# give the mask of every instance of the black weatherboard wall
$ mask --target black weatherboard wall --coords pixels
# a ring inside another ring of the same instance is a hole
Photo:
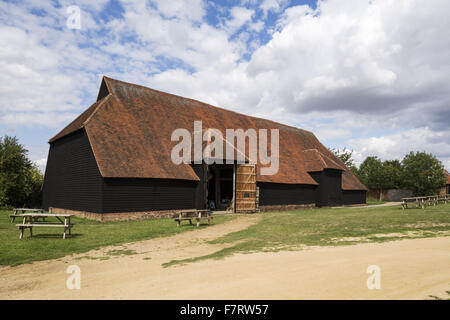
[[[97,212],[101,212],[102,202],[102,179],[93,154],[88,138],[84,128],[51,143],[48,158],[43,187],[43,207],[47,209],[51,207],[84,211]]]
[[[105,213],[124,212],[156,211],[163,210],[189,209],[195,207],[195,192],[198,183],[196,181],[178,180],[159,179],[105,178],[103,182],[103,207],[101,212]]]
[[[203,162],[202,164],[191,164],[191,166],[195,173],[199,178],[201,180],[196,183],[195,194],[195,203],[192,207],[200,210],[202,209],[206,209],[205,188],[205,184],[206,166]]]
[[[362,204],[366,203],[366,191],[364,190],[343,190],[343,204],[347,205],[356,204]]]
[[[85,130],[82,129],[51,143],[48,158],[43,187],[43,206],[46,210],[50,207],[99,213],[150,211],[178,209],[187,209],[196,207],[196,193],[202,192],[197,181],[157,179],[106,178],[101,176]],[[200,167],[194,170],[202,170]]]
[[[310,172],[310,174],[315,181],[319,183],[316,193],[316,206],[337,206],[343,204],[342,181],[342,171],[333,169],[325,169],[320,172]]]
[[[317,186],[312,185],[290,184],[268,183],[258,183],[259,191],[259,206],[270,205],[291,205],[310,204],[315,203],[315,199]]]
[[[308,204],[315,203],[316,206],[336,206],[343,205],[362,204],[366,203],[366,190],[342,190],[342,179],[340,170],[326,169],[324,171],[318,172],[311,172],[310,174],[320,186],[292,184],[264,183],[258,183],[260,190],[260,201],[259,205],[289,205]]]

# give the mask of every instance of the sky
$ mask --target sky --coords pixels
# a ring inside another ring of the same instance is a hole
[[[171,1],[105,0],[62,0],[4,1],[0,3],[0,134],[16,136],[29,151],[29,157],[44,171],[50,139],[95,101],[102,75],[198,100],[241,113],[265,118],[312,131],[326,147],[353,150],[355,159],[358,164],[368,156],[376,155],[384,160],[401,158],[412,150],[433,153],[450,170],[450,18],[450,0],[296,0],[244,0],[222,1],[184,0]],[[76,19],[74,7],[79,9],[80,19]]]

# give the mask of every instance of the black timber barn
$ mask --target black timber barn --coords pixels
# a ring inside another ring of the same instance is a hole
[[[366,200],[366,189],[345,165],[310,132],[263,119],[248,116],[209,105],[198,101],[169,94],[141,86],[103,77],[97,101],[48,142],[50,146],[43,188],[43,207],[76,212],[92,213],[98,215],[136,213],[160,215],[182,209],[203,208],[228,209],[233,202],[235,212],[238,195],[256,200],[255,208],[261,210],[277,210],[316,206],[329,206],[363,204]],[[224,165],[191,164],[185,163],[177,165],[171,161],[171,150],[176,143],[171,140],[171,133],[178,128],[192,129],[194,121],[202,120],[203,128],[215,128],[223,132],[226,128],[239,129],[279,129],[279,171],[273,175],[261,175],[258,169],[259,163],[248,174],[253,175],[257,197],[251,192],[240,193],[238,187],[240,170],[238,164]]]

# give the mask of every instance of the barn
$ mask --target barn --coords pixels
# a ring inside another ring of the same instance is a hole
[[[43,207],[47,209],[70,212],[102,220],[168,216],[181,209],[201,209],[230,210],[234,212],[248,212],[359,204],[366,203],[366,189],[345,165],[317,140],[314,133],[271,121],[248,116],[216,107],[194,100],[109,78],[103,77],[96,102],[51,139],[43,187]],[[171,133],[178,128],[192,129],[193,122],[202,120],[203,128],[213,128],[224,132],[226,128],[257,129],[279,129],[279,169],[274,175],[262,175],[259,170],[260,164],[240,163],[208,164],[204,161],[176,164],[171,161],[171,150],[177,142],[171,141]]]

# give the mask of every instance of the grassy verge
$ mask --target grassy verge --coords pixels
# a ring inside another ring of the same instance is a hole
[[[61,228],[33,228],[33,238],[30,238],[28,230],[25,231],[25,236],[23,240],[19,240],[19,232],[15,224],[20,222],[11,223],[8,216],[12,211],[0,211],[0,265],[17,265],[34,261],[58,258],[75,253],[80,253],[110,245],[117,245],[142,240],[173,235],[185,231],[196,230],[196,228],[185,224],[178,228],[172,219],[152,219],[140,221],[108,222],[100,222],[78,218],[73,218],[74,227],[72,231],[73,236],[63,240]],[[213,220],[215,224],[231,219],[233,217],[217,217]],[[113,252],[110,254],[125,254],[122,252]],[[207,227],[201,224],[200,228]]]
[[[424,210],[420,209],[413,209],[401,210],[400,206],[371,208],[342,208],[338,209],[326,208],[298,211],[269,213],[262,214],[262,219],[256,224],[244,230],[228,234],[213,241],[210,243],[225,243],[231,246],[209,255],[186,260],[175,260],[165,264],[165,266],[211,258],[217,259],[236,253],[245,253],[261,251],[295,250],[307,246],[332,246],[353,244],[367,242],[380,242],[401,239],[430,237],[450,235],[450,204],[441,204],[435,207],[429,207]]]

